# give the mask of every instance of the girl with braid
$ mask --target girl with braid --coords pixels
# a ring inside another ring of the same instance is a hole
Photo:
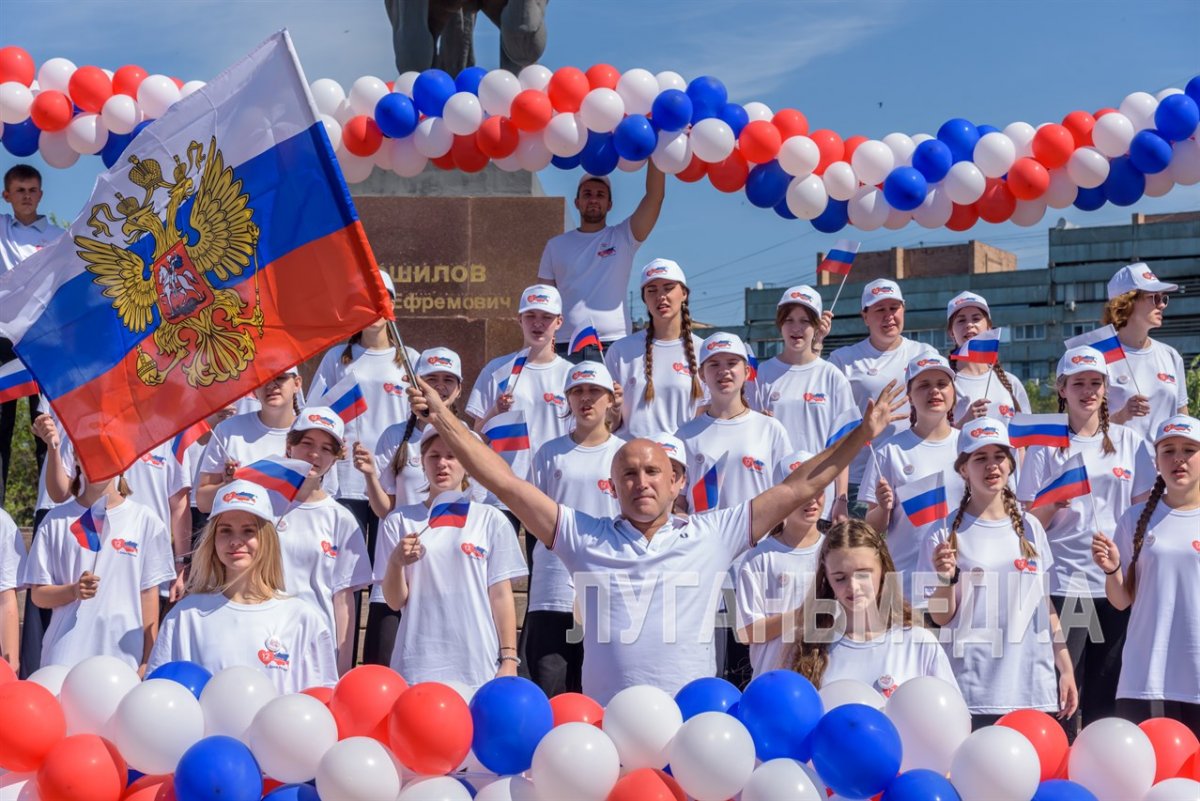
[[[982,417],[994,417],[1007,422],[1015,413],[1028,412],[1031,408],[1025,388],[1018,377],[1004,370],[998,359],[993,365],[953,360],[952,364],[957,372],[956,386],[959,396],[954,411],[960,427],[966,421]],[[969,340],[993,328],[988,303],[982,296],[966,290],[948,302],[946,330],[956,349],[962,346]]]
[[[1148,500],[1127,510],[1118,523],[1112,540],[1100,532],[1093,537],[1092,552],[1096,564],[1104,573],[1107,598],[1117,609],[1132,609],[1116,695],[1118,714],[1137,723],[1153,717],[1168,717],[1181,721],[1200,736],[1200,511],[1200,419],[1178,414],[1157,425],[1154,445],[1158,474]]]
[[[1062,474],[1069,459],[1081,453],[1091,488],[1091,495],[1040,507],[1030,512],[1045,528],[1054,560],[1049,576],[1051,598],[1061,616],[1075,623],[1067,627],[1067,639],[1081,696],[1080,719],[1072,720],[1072,729],[1115,714],[1114,701],[1128,616],[1105,599],[1105,578],[1091,556],[1092,540],[1097,531],[1113,532],[1117,521],[1134,502],[1145,498],[1155,478],[1152,454],[1144,440],[1131,429],[1110,422],[1107,399],[1108,371],[1103,354],[1090,347],[1069,348],[1057,363],[1058,411],[1067,413],[1071,434],[1068,448],[1032,446],[1027,449],[1017,488],[1018,499],[1029,504],[1040,490]]]
[[[995,418],[982,418],[965,424],[958,438],[959,455],[954,464],[967,485],[949,527],[939,527],[924,541],[921,560],[937,572],[937,585],[927,603],[932,621],[946,630],[943,639],[975,728],[994,724],[999,717],[1017,709],[1037,709],[1069,719],[1079,704],[1072,662],[1055,609],[1048,598],[1046,579],[1055,562],[1043,528],[1035,517],[1022,513],[1008,483],[1016,463],[1005,425]]]
[[[683,270],[675,261],[659,258],[650,262],[641,271],[641,294],[649,315],[648,328],[623,338],[614,343],[605,354],[606,365],[614,379],[623,389],[622,415],[623,421],[616,433],[623,438],[651,437],[661,432],[672,432],[694,417],[706,397],[699,378],[697,354],[703,342],[693,334],[688,302],[689,292]]]

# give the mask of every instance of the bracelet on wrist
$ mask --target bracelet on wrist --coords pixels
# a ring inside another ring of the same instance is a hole
[[[1106,576],[1110,576],[1116,574],[1122,568],[1122,563],[1118,562],[1117,566],[1111,571],[1103,571]]]
[[[498,666],[507,661],[514,662],[518,668],[522,663],[522,659],[514,655],[501,654],[497,660],[497,664]]]

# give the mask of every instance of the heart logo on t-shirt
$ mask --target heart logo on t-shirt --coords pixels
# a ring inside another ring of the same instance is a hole
[[[1193,540],[1192,543],[1193,548],[1199,553],[1200,553],[1200,540]]]
[[[1020,572],[1026,572],[1029,568],[1029,563],[1027,559],[1022,558],[1014,560],[1014,567]]]
[[[257,655],[260,661],[265,665],[269,665],[273,660],[274,656],[272,652],[266,649],[262,649],[258,651]]]

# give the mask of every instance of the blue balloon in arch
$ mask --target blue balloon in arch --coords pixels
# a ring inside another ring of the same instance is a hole
[[[455,83],[456,91],[461,92],[468,92],[474,94],[478,94],[478,88],[483,78],[487,74],[487,70],[478,66],[473,66],[465,69],[455,77]]]
[[[937,139],[931,139],[921,143],[915,148],[912,158],[912,166],[923,175],[928,183],[935,183],[941,181],[949,171],[954,162],[953,155],[946,144]]]
[[[961,118],[953,118],[945,122],[939,129],[936,138],[944,143],[950,149],[954,163],[972,159],[974,149],[980,137],[978,129],[968,120]]]
[[[884,182],[883,190],[885,198],[892,207],[901,211],[910,211],[919,207],[925,199],[928,189],[928,184],[924,175],[918,170],[912,167],[902,166],[894,169],[887,177]]]
[[[749,171],[744,190],[748,200],[758,208],[772,208],[785,199],[787,189],[792,178],[779,164],[776,159],[769,162],[756,165]]]
[[[132,133],[124,134],[118,134],[110,133],[104,147],[99,154],[105,166],[109,168],[113,167],[117,162],[133,138]]]
[[[608,133],[599,133],[589,130],[587,141],[580,155],[580,162],[587,173],[598,176],[608,175],[616,169],[620,157],[613,142],[613,135]]]
[[[384,135],[396,139],[407,137],[414,131],[418,123],[418,113],[412,100],[405,95],[395,92],[389,92],[377,102],[374,113],[376,122]]]
[[[977,125],[977,131],[980,138],[981,138],[987,134],[995,132],[997,133],[1002,132],[1000,129],[994,126],[986,124]]]
[[[556,156],[552,156],[551,163],[556,167],[563,170],[570,170],[580,166],[581,160],[581,154],[577,154],[569,157]]]
[[[1161,135],[1167,139],[1177,141],[1189,138],[1200,124],[1200,105],[1191,97],[1186,94],[1174,94],[1163,98],[1155,110],[1155,126]]]
[[[1096,796],[1080,784],[1068,780],[1054,779],[1044,781],[1040,783],[1032,801],[1097,801]]]
[[[693,124],[703,119],[717,117],[723,107],[728,101],[727,89],[721,81],[711,76],[700,76],[690,82],[687,88],[687,94],[693,103],[693,111],[691,120]]]
[[[823,707],[819,694],[808,679],[795,672],[786,670],[773,670],[755,677],[747,687],[738,701],[737,717],[746,727],[754,742],[757,756],[762,762],[781,757],[807,761],[811,756],[810,735],[823,714]],[[846,203],[840,201],[844,226]]]
[[[181,758],[175,770],[174,787],[178,801],[257,801],[262,796],[262,774],[257,762],[247,746],[235,738],[219,735],[204,738],[190,747]]]
[[[1145,175],[1136,168],[1128,155],[1111,160],[1109,174],[1101,187],[1107,200],[1117,206],[1125,207],[1133,205],[1141,198],[1145,190]]]
[[[322,801],[314,786],[305,783],[303,784],[289,784],[280,786],[263,797],[263,801]]]
[[[629,161],[640,161],[649,157],[654,151],[657,144],[657,135],[648,119],[642,115],[630,115],[621,121],[613,132],[612,142],[619,156]]]
[[[960,801],[960,796],[949,780],[937,772],[926,769],[914,769],[905,772],[896,777],[883,793],[881,801]]]
[[[742,130],[749,122],[749,116],[742,105],[734,103],[726,103],[719,112],[718,117],[728,124],[732,130],[735,137],[739,136]]]
[[[816,230],[825,233],[835,233],[843,229],[848,223],[848,201],[841,201],[830,198],[824,211],[810,222]]]
[[[1156,174],[1166,169],[1170,162],[1173,152],[1171,146],[1167,140],[1156,131],[1147,129],[1136,133],[1130,145],[1129,156],[1132,165],[1140,172],[1144,174]]]
[[[428,116],[441,116],[445,103],[456,91],[456,85],[454,79],[445,71],[438,69],[429,69],[420,73],[413,85],[413,100],[418,111]]]
[[[1093,188],[1079,188],[1075,199],[1072,204],[1077,208],[1083,211],[1095,211],[1102,207],[1107,201],[1104,188],[1102,186]]]
[[[791,211],[787,204],[786,195],[785,198],[773,207],[775,212],[782,218],[786,220],[794,220],[799,219]],[[735,714],[734,710],[730,710],[730,714]]]
[[[545,693],[534,682],[518,677],[498,677],[484,684],[471,699],[470,708],[474,728],[472,746],[475,755],[487,769],[501,775],[521,773],[529,769],[536,746],[553,726],[553,713]]]
[[[186,687],[198,700],[206,684],[212,677],[211,672],[194,662],[183,660],[163,663],[145,678],[150,679],[164,679],[173,681]]]
[[[693,113],[693,103],[690,97],[685,92],[675,89],[669,89],[660,93],[655,99],[652,106],[652,119],[660,130],[675,132],[683,130],[691,121]]]
[[[901,764],[902,745],[897,728],[883,712],[864,704],[847,704],[827,712],[816,726],[811,736],[813,764],[821,778],[832,791],[847,798],[864,799],[883,791],[895,778]]]
[[[696,715],[706,712],[731,712],[732,707],[737,704],[742,694],[732,683],[720,677],[703,677],[689,682],[676,693],[675,700],[685,721]]]
[[[40,131],[30,117],[20,123],[4,123],[3,128],[3,133],[0,139],[8,152],[14,156],[21,158],[30,156],[38,151]]]
[[[1184,91],[1184,93],[1200,106],[1200,74],[1190,79],[1186,85]]]

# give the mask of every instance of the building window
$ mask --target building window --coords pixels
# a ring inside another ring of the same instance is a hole
[[[1069,338],[1082,335],[1095,329],[1096,325],[1093,323],[1071,323],[1066,326],[1067,330],[1067,337]]]
[[[1012,326],[1012,341],[1035,341],[1045,339],[1046,333],[1045,324],[1025,324]]]
[[[928,344],[938,350],[945,350],[951,346],[945,331],[940,329],[924,329],[926,330],[908,331],[905,332],[908,337],[924,344]]]

